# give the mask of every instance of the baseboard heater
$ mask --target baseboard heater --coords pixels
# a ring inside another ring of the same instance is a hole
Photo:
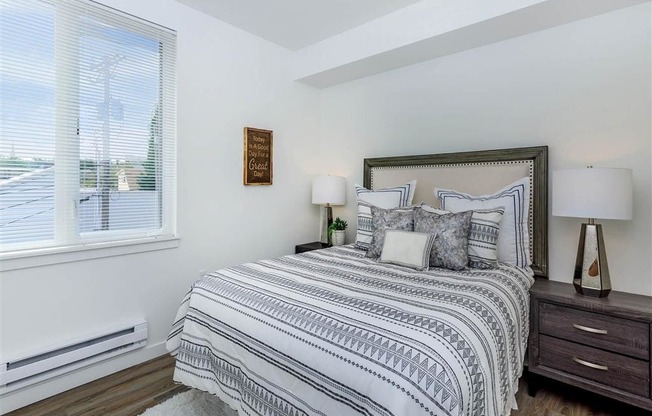
[[[0,395],[7,393],[98,362],[145,346],[148,332],[146,321],[142,320],[132,325],[126,325],[108,329],[85,337],[69,341],[15,360],[10,361],[0,364]]]

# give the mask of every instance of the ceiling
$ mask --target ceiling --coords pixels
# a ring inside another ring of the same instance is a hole
[[[178,2],[213,16],[222,21],[293,51],[291,69],[293,80],[318,88],[325,88],[448,55],[517,37],[643,3],[648,3],[652,0],[502,0],[498,1],[476,0],[175,0]]]
[[[391,13],[419,1],[420,0],[177,0],[177,1],[213,16],[225,22],[291,50],[295,51]]]

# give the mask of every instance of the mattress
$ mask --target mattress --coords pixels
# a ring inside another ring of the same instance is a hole
[[[496,269],[455,271],[435,268],[421,272],[404,267],[378,263],[350,245],[239,265],[214,272],[195,282],[183,300],[168,338],[167,348],[176,358],[175,381],[215,394],[241,415],[473,415],[477,416],[508,415],[515,404],[514,396],[522,370],[528,333],[529,289],[534,280],[527,270],[501,264]]]

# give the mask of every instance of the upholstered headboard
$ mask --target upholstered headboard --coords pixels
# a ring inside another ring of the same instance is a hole
[[[530,177],[530,193],[529,222],[531,266],[537,276],[548,277],[548,244],[547,239],[548,217],[548,146],[532,147],[425,155],[370,158],[364,159],[364,186],[370,189],[375,189],[400,185],[414,179],[418,181],[413,201],[418,203],[423,201],[433,206],[440,205],[434,194],[434,188],[453,189],[475,195],[490,194],[519,179],[526,177]]]

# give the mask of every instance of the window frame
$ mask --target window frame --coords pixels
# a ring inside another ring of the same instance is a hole
[[[76,0],[71,3],[45,0],[53,6],[55,28],[52,34],[55,47],[54,61],[55,83],[54,105],[55,133],[55,145],[54,164],[55,168],[53,239],[9,244],[5,248],[0,247],[0,271],[5,271],[38,266],[178,247],[179,243],[176,228],[176,179],[177,159],[176,136],[176,32],[170,29],[88,0]],[[136,228],[83,232],[79,231],[80,177],[80,151],[81,137],[79,133],[80,107],[67,105],[71,99],[79,104],[79,48],[72,51],[68,45],[64,53],[59,52],[60,45],[67,45],[71,36],[81,41],[82,34],[79,20],[89,16],[95,22],[127,31],[142,36],[151,38],[152,27],[171,35],[157,38],[159,45],[159,102],[158,107],[162,114],[171,114],[172,119],[162,117],[161,128],[160,158],[155,162],[161,170],[157,185],[158,197],[160,201],[160,228]],[[85,14],[75,13],[81,6]],[[138,24],[127,24],[126,19]],[[73,137],[77,139],[60,139],[64,137]]]

